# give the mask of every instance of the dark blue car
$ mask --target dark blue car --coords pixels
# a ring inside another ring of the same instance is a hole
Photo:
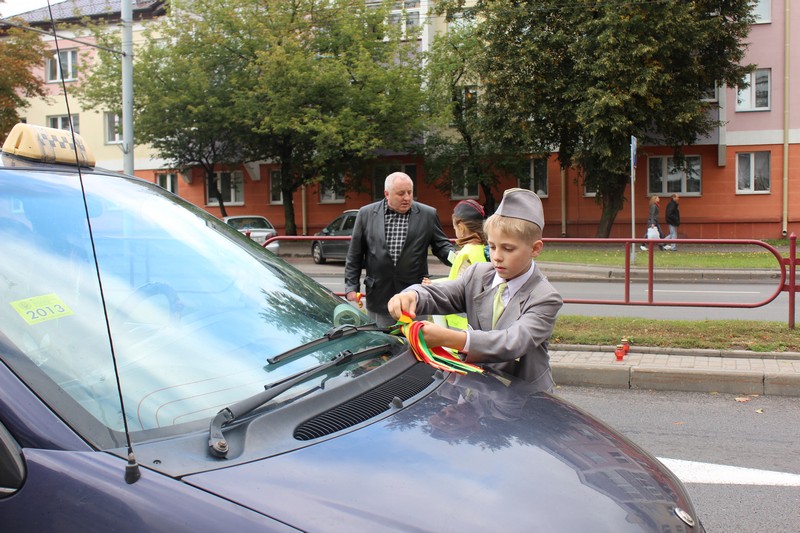
[[[702,531],[683,485],[662,464],[615,431],[575,407],[512,378],[491,373],[461,375],[441,371],[417,361],[404,339],[367,324],[363,314],[230,226],[155,185],[131,177],[98,170],[78,137],[78,150],[60,149],[73,143],[66,133],[25,125],[12,132],[0,160],[0,526],[3,531],[558,531]]]

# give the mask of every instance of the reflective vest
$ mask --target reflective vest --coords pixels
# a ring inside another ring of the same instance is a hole
[[[487,261],[486,247],[482,244],[466,244],[458,253],[452,265],[448,278],[450,280],[456,279],[463,270],[473,264]],[[468,322],[465,314],[451,314],[445,316],[448,327],[457,329],[466,330],[468,326]]]

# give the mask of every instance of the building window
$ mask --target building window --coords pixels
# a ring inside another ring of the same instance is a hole
[[[705,88],[702,92],[701,100],[707,102],[717,102],[719,98],[718,95],[718,86],[715,82],[712,86]]]
[[[534,158],[527,163],[526,167],[519,180],[519,187],[531,190],[539,196],[543,198],[548,196],[548,158]]]
[[[584,182],[583,187],[583,196],[586,197],[596,197],[597,195],[598,188],[595,184],[595,186],[591,186]]]
[[[701,192],[701,156],[685,156],[682,166],[674,157],[666,156],[648,157],[648,195],[670,195],[674,193],[691,196],[699,196]]]
[[[46,65],[46,82],[60,82],[63,75],[64,81],[73,81],[77,79],[78,71],[78,54],[77,50],[64,50],[47,58]]]
[[[104,116],[105,128],[105,144],[117,144],[122,143],[122,118],[120,114],[105,112]]]
[[[178,194],[178,186],[177,173],[161,173],[157,175],[157,184],[161,187],[173,193]]]
[[[468,198],[477,199],[479,195],[479,187],[477,183],[468,183],[468,173],[466,168],[462,168],[460,169],[454,169],[451,173],[451,199],[455,200],[470,199]]]
[[[463,119],[467,116],[473,116],[476,109],[478,95],[477,86],[464,86],[455,88],[453,93],[454,115],[456,119]]]
[[[418,193],[416,183],[416,164],[384,164],[382,165],[376,165],[373,170],[373,200],[379,200],[384,198],[384,190],[385,180],[388,175],[394,172],[402,172],[408,175],[411,179],[414,186],[414,198],[416,199]]]
[[[345,199],[345,195],[344,176],[340,175],[336,177],[328,180],[323,180],[319,185],[320,203],[344,203]]]
[[[53,116],[47,117],[49,127],[52,128],[70,131],[70,115],[60,115],[58,116]],[[73,113],[72,118],[72,125],[76,134],[80,134],[79,119],[79,115]]]
[[[755,18],[755,23],[767,23],[771,22],[771,4],[772,0],[754,0],[752,3],[752,13]]]
[[[744,77],[743,84],[748,86],[738,88],[736,110],[741,111],[766,110],[770,110],[770,85],[771,69],[758,69]]]
[[[241,171],[223,171],[214,173],[214,178],[218,189],[222,197],[223,202],[227,205],[234,204],[244,204],[243,179],[243,175]],[[207,205],[218,205],[217,198],[212,198],[207,190]]]
[[[281,186],[281,170],[271,170],[269,174],[270,178],[270,204],[278,205],[283,204],[283,200]]]
[[[766,151],[759,152],[746,152],[737,154],[737,193],[749,194],[750,193],[766,193],[770,192],[770,152]]]
[[[401,35],[405,38],[416,38],[420,25],[421,19],[420,4],[420,0],[404,0],[406,1],[395,2],[395,6],[389,16],[389,23],[399,29]],[[378,5],[378,2],[369,2],[367,4]]]

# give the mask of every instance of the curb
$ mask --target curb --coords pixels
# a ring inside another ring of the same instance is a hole
[[[800,353],[730,351],[671,349],[652,347],[638,347],[627,355],[625,361],[615,361],[612,347],[600,346],[550,345],[551,364],[554,380],[561,385],[715,393],[770,395],[800,397]]]

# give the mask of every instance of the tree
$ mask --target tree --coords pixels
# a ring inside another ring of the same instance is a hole
[[[483,190],[487,212],[492,213],[495,207],[493,189],[498,182],[496,168],[493,164],[500,152],[499,147],[494,141],[495,132],[485,120],[487,114],[482,110],[484,101],[479,92],[480,77],[477,62],[483,44],[477,34],[475,21],[470,11],[465,11],[460,24],[452,24],[445,33],[436,36],[431,45],[425,70],[428,129],[424,142],[419,147],[425,156],[427,180],[436,182],[443,193],[450,195],[454,189],[479,187]]]
[[[400,149],[419,136],[422,125],[419,65],[412,46],[388,22],[389,2],[374,8],[359,0],[196,0],[172,3],[172,14],[153,26],[148,43],[136,51],[135,78],[136,133],[139,139],[149,142],[163,156],[179,166],[202,165],[209,176],[221,164],[236,164],[249,161],[269,161],[280,165],[286,235],[296,234],[293,193],[303,185],[321,182],[340,186],[345,174],[356,182],[360,165],[381,149]],[[96,69],[86,87],[95,86],[102,95],[93,95],[87,87],[82,94],[91,102],[107,101],[106,109],[118,93],[113,70]]]
[[[6,31],[6,35],[0,41],[0,65],[2,65],[2,76],[0,76],[0,139],[5,139],[13,126],[21,120],[19,111],[29,106],[28,98],[45,97],[44,80],[36,75],[34,69],[43,63],[45,55],[45,47],[39,35],[21,28],[11,28]]]
[[[608,237],[617,213],[622,209],[628,176],[629,136],[636,135],[642,144],[661,144],[673,147],[680,160],[681,149],[709,132],[717,123],[711,113],[714,106],[702,97],[715,84],[740,85],[743,77],[753,67],[739,64],[745,54],[742,42],[751,26],[750,0],[697,0],[681,2],[634,2],[630,0],[610,0],[566,4],[561,0],[512,1],[508,0],[480,0],[476,7],[480,18],[479,35],[485,45],[479,66],[489,120],[506,124],[520,146],[557,148],[561,167],[580,165],[585,185],[597,189],[597,199],[604,207],[596,236]]]
[[[224,198],[217,184],[216,173],[224,165],[237,166],[242,162],[245,152],[244,134],[233,113],[234,81],[237,69],[242,68],[242,62],[225,47],[218,46],[219,36],[206,33],[207,27],[203,22],[179,11],[173,16],[163,18],[146,31],[146,44],[136,49],[134,75],[134,112],[137,143],[148,143],[175,168],[185,172],[197,165],[203,169],[209,197],[216,199],[222,216],[227,216]],[[94,33],[105,49],[98,52],[99,63],[88,66],[78,93],[88,106],[120,111],[121,107],[121,55],[106,50],[120,50],[120,42],[118,33],[104,33],[104,28],[94,27]]]
[[[204,18],[214,17],[225,32],[246,43],[253,56],[242,71],[241,86],[247,88],[237,93],[237,115],[251,134],[251,159],[268,159],[279,163],[287,234],[296,234],[293,194],[301,185],[317,182],[327,185],[340,184],[344,174],[349,177],[351,187],[357,187],[361,166],[381,149],[401,150],[422,134],[422,96],[419,63],[413,38],[405,41],[397,28],[389,24],[390,1],[378,7],[359,0],[263,0],[259,2],[242,2],[239,10],[231,10],[227,1],[219,2],[217,10],[204,12]]]

